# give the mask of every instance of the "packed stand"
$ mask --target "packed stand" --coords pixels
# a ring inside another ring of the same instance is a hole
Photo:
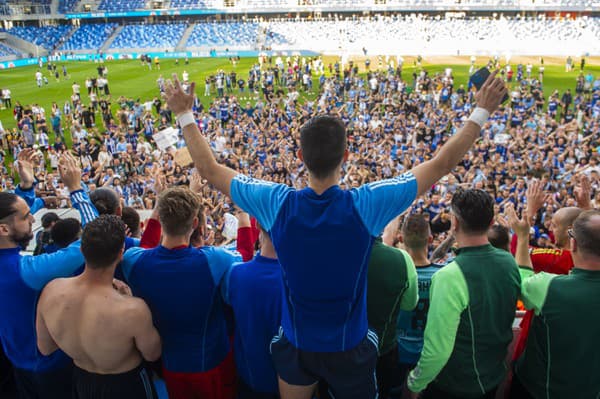
[[[63,239],[56,258],[20,256],[17,245],[30,238],[27,223],[14,224],[8,213],[0,216],[13,234],[0,236],[12,279],[23,283],[0,292],[8,298],[26,286],[28,298],[38,298],[38,345],[48,370],[61,371],[54,361],[90,356],[76,365],[75,389],[85,398],[85,391],[105,389],[114,397],[138,398],[152,390],[143,360],[154,361],[162,354],[162,374],[172,399],[202,392],[206,396],[233,399],[236,368],[239,397],[289,398],[291,390],[309,399],[318,383],[322,397],[365,398],[396,397],[404,384],[413,397],[494,397],[506,375],[508,351],[518,298],[529,312],[523,327],[530,339],[518,342],[511,397],[594,397],[600,388],[596,379],[587,378],[600,370],[600,354],[594,344],[600,329],[596,318],[581,319],[567,303],[591,315],[600,311],[597,297],[600,268],[600,217],[596,211],[582,211],[600,205],[600,78],[581,68],[572,90],[545,97],[542,65],[513,65],[480,92],[455,84],[451,68],[433,75],[424,70],[405,73],[402,58],[374,58],[367,75],[358,75],[358,64],[324,64],[321,58],[263,58],[246,73],[218,70],[195,87],[215,99],[207,108],[189,93],[189,74],[182,73],[182,88],[159,77],[155,99],[108,98],[103,73],[80,86],[74,82],[72,97],[46,111],[35,105],[12,104],[20,128],[3,135],[3,146],[17,158],[16,172],[2,174],[2,188],[25,200],[4,193],[2,212],[14,212],[31,222],[30,213],[42,207],[75,207],[82,213],[83,234],[76,225],[75,243]],[[8,325],[35,347],[34,300],[12,307]],[[7,353],[23,379],[39,354]],[[124,329],[90,328],[100,319],[123,320],[121,304],[130,303],[132,323],[114,323]],[[132,237],[126,238],[124,222],[137,208],[153,211],[141,230],[139,220],[128,224]],[[118,363],[95,352],[104,345],[126,355]],[[155,134],[177,125],[175,136],[165,145]],[[71,135],[73,158],[65,153],[64,135]],[[578,340],[572,341],[572,324],[584,323]],[[236,324],[228,335],[227,309],[231,309]],[[299,100],[301,93],[318,92],[315,101]],[[85,262],[83,272],[74,278],[50,280],[70,275]],[[117,384],[106,374],[120,374],[128,382]],[[92,344],[73,338],[79,334],[95,337]],[[60,269],[47,268],[49,259],[59,259]],[[55,311],[70,306],[79,309],[74,313]],[[546,369],[568,378],[546,377]],[[251,103],[239,99],[250,95],[260,97]],[[501,105],[507,83],[509,100]],[[543,339],[550,331],[557,341]],[[9,175],[20,176],[18,187]],[[120,105],[113,115],[110,102]],[[117,342],[114,337],[138,337]],[[52,221],[45,221],[52,238]],[[257,239],[261,250],[253,257]],[[17,337],[11,329],[6,340]]]
[[[175,9],[197,9],[208,8],[214,4],[210,2],[199,0],[171,0],[169,7]]]

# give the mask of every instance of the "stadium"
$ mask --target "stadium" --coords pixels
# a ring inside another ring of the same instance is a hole
[[[138,399],[207,399],[600,398],[600,322],[600,224],[600,0],[0,0],[0,277],[0,399]]]

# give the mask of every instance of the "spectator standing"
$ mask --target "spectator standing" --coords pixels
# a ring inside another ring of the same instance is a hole
[[[512,340],[512,326],[516,304],[520,290],[520,275],[513,257],[505,251],[492,247],[487,238],[487,232],[494,219],[494,202],[492,196],[481,190],[459,190],[453,196],[451,205],[453,229],[458,248],[455,260],[433,275],[430,290],[430,305],[424,335],[424,346],[416,368],[409,373],[407,385],[415,399],[421,391],[423,398],[494,398],[496,391],[506,374],[505,360],[508,346]]]

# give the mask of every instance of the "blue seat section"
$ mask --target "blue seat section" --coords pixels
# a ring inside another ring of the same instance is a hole
[[[19,52],[15,49],[1,42],[0,43],[0,57],[3,57],[15,55],[20,55],[20,52]]]
[[[82,25],[69,39],[61,48],[63,50],[96,50],[101,48],[103,44],[119,25],[116,23],[101,23],[99,24],[92,24]]]
[[[79,2],[79,0],[59,0],[58,12],[62,14],[74,11],[76,7]]]
[[[142,9],[146,8],[145,0],[102,0],[98,8],[98,10],[114,12],[121,11],[129,11],[138,9]]]
[[[35,26],[21,27],[14,27],[8,30],[8,33],[52,51],[68,33],[72,27],[71,25],[58,25],[56,26],[34,27]]]
[[[196,24],[187,42],[188,47],[225,46],[251,46],[255,44],[259,27],[259,23],[248,22],[244,23],[232,22],[226,22],[224,23],[200,23]]]
[[[206,2],[201,0],[171,0],[170,6],[168,7],[175,9],[197,9],[208,8],[208,6]]]
[[[159,50],[166,48],[177,46],[187,26],[185,23],[178,23],[174,24],[155,24],[133,25],[126,25],[113,42],[110,47],[111,49],[136,48],[149,48]]]

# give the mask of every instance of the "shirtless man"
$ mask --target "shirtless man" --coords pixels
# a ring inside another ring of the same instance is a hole
[[[47,355],[60,348],[75,361],[74,388],[78,399],[143,399],[153,399],[157,397],[147,371],[143,365],[143,360],[156,361],[161,353],[161,342],[159,334],[153,325],[150,310],[144,301],[133,297],[127,285],[113,278],[115,268],[122,258],[125,236],[125,226],[118,216],[104,215],[86,225],[81,238],[81,250],[86,260],[85,271],[77,277],[53,280],[45,288],[39,300],[37,311],[37,344],[41,353]]]

